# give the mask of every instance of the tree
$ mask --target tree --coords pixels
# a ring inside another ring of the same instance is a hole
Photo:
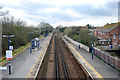
[[[9,13],[9,11],[2,11],[3,7],[0,6],[0,16],[3,16]]]
[[[19,48],[19,47],[24,45],[28,43],[29,41],[30,43],[30,35],[26,32],[34,32],[32,35],[32,39],[36,37],[38,37],[38,32],[35,31],[40,30],[38,28],[26,26],[25,23],[26,22],[20,19],[15,19],[14,17],[10,16],[4,16],[4,18],[2,22],[3,29],[2,34],[7,35],[13,35],[14,33],[15,37],[14,38],[10,38],[11,42],[10,45],[14,46],[15,49]],[[2,47],[3,55],[5,55],[5,50],[7,50],[8,49],[7,38],[3,38],[2,43]]]
[[[36,27],[41,28],[41,34],[47,34],[51,32],[52,32],[53,28],[49,23],[42,22]]]
[[[2,17],[9,13],[9,11],[5,11],[1,10],[4,8],[0,6],[0,22],[2,22],[3,18]]]

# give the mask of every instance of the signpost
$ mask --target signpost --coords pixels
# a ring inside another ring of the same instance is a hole
[[[0,67],[0,71],[3,70],[7,70],[7,67]]]
[[[11,68],[10,59],[12,59],[12,50],[6,50],[6,59],[9,59],[9,75],[11,75]],[[3,37],[7,37],[8,39],[8,49],[13,49],[12,45],[11,47],[10,44],[10,40],[9,39],[10,37],[14,37],[14,35],[6,36],[8,35],[3,35]]]
[[[13,46],[9,46],[9,50],[13,50]]]

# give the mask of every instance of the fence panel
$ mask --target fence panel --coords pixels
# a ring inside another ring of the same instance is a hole
[[[118,60],[115,59],[115,66],[118,67]]]
[[[99,49],[94,47],[94,54],[109,64],[113,65],[114,67],[120,70],[120,59],[117,59],[107,54]],[[77,46],[79,46],[80,43],[80,47],[84,49],[89,52],[89,47],[83,44],[73,40],[74,39],[68,38],[70,37],[65,36],[69,41]]]

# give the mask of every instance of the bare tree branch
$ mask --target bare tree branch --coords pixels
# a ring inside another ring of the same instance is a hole
[[[0,8],[1,12],[0,10],[0,16],[3,16],[9,13],[9,11],[2,11],[3,7],[1,5]]]
[[[9,13],[9,11],[3,11],[5,12],[0,12],[0,16],[3,16]]]

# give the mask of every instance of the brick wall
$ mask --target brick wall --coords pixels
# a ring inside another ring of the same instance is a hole
[[[119,35],[120,26],[117,27],[110,32],[112,35],[112,45],[116,47],[119,46],[120,42],[119,36],[120,34]],[[114,38],[114,36],[116,33],[116,38]],[[113,44],[116,43],[116,45]]]

